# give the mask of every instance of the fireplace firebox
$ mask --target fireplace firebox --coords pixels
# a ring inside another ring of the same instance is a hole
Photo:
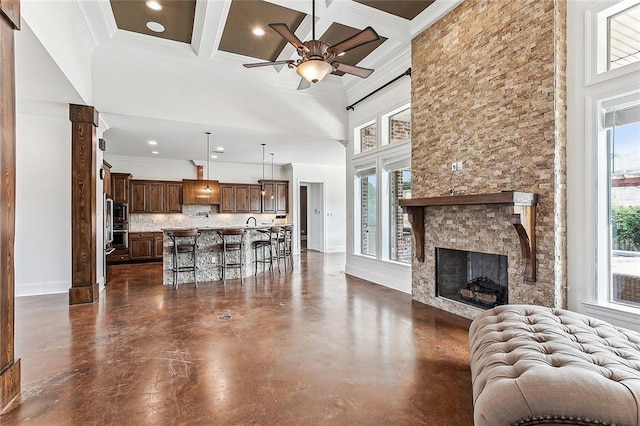
[[[436,290],[437,296],[446,298],[484,309],[508,303],[508,273],[507,256],[502,255],[442,248],[436,248]]]

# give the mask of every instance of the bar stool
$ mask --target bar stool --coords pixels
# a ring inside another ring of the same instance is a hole
[[[280,266],[279,262],[280,256],[280,246],[279,242],[283,231],[281,227],[270,227],[269,230],[269,235],[270,235],[269,239],[271,247],[272,261],[275,261],[278,267],[278,272],[280,272]]]
[[[221,266],[223,284],[226,284],[227,273],[227,269],[238,268],[241,282],[243,284],[243,275],[242,271],[244,264],[243,251],[244,253],[244,236],[245,230],[240,228],[236,228],[232,229],[225,229],[218,232],[222,240],[222,253]],[[231,256],[237,251],[238,255],[237,261],[232,261]]]
[[[190,229],[188,230],[179,230],[167,232],[167,235],[172,239],[172,265],[173,283],[174,289],[178,289],[177,275],[181,272],[193,272],[195,286],[197,289],[197,242],[200,232],[196,229]],[[178,256],[184,254],[188,254],[191,253],[191,263],[183,266],[179,266],[179,260]]]
[[[273,247],[270,234],[270,231],[261,229],[256,230],[261,234],[261,239],[254,240],[252,243],[254,251],[254,275],[257,275],[258,271],[258,263],[262,263],[263,267],[262,268],[263,274],[265,270],[266,264],[269,264],[269,269],[273,272]],[[259,249],[263,257],[259,258],[258,256]],[[268,258],[265,254],[268,249]]]
[[[282,232],[278,235],[278,240],[277,260],[278,266],[281,258],[284,262],[285,273],[287,268],[287,262],[288,260],[293,271],[293,257],[292,246],[293,226],[287,225],[282,228]]]

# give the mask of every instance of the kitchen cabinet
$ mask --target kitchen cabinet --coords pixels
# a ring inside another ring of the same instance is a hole
[[[144,213],[148,212],[147,189],[147,183],[144,181],[131,181],[130,184],[131,191],[130,192],[130,201],[129,205],[130,209],[130,213]]]
[[[177,213],[181,212],[182,190],[182,183],[176,182],[137,180],[131,180],[130,185],[131,189],[130,194],[130,213]]]
[[[165,212],[170,213],[181,213],[182,197],[182,183],[178,182],[179,183],[166,183],[166,205]]]
[[[258,185],[221,183],[220,187],[221,196],[220,213],[261,213],[261,187]]]
[[[111,177],[111,173],[110,171],[112,166],[107,162],[103,160],[102,174],[101,177],[103,181],[103,191],[107,198],[113,198],[112,190]]]
[[[221,196],[220,211],[222,213],[236,213],[235,204],[235,185],[231,184],[220,184],[220,192]]]
[[[129,234],[129,256],[130,260],[161,260],[163,256],[163,236],[162,232],[137,232]]]
[[[128,248],[124,248],[126,249],[117,249],[107,256],[107,263],[109,264],[122,262],[126,262],[130,260]]]
[[[276,214],[287,214],[288,210],[288,182],[286,181],[284,182],[276,182],[275,187],[276,185],[276,193],[275,197],[276,203]]]
[[[261,213],[261,185],[248,185],[249,197],[249,213]]]
[[[262,213],[283,214],[288,214],[288,181],[268,180],[262,180],[260,181],[264,188],[265,193],[262,199]]]
[[[129,186],[132,175],[128,173],[111,173],[111,187],[112,197],[115,203],[128,203],[129,199]]]
[[[185,180],[182,181],[183,187],[183,204],[188,205],[217,205],[221,204],[220,186],[219,182],[214,180]]]

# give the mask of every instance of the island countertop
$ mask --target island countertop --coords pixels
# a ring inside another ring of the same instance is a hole
[[[193,227],[182,227],[162,228],[161,231],[165,232],[178,231],[191,230],[196,229],[199,231],[219,231],[231,229],[259,230],[266,230],[274,227],[278,227],[293,226],[289,223],[283,224],[273,223],[268,224],[263,224],[255,226],[251,225],[222,226],[215,226]]]
[[[229,271],[229,279],[238,279],[240,272],[244,278],[256,274],[256,269],[255,256],[262,255],[254,250],[254,242],[260,240],[265,241],[265,232],[274,227],[279,228],[292,225],[288,224],[270,223],[255,225],[182,227],[162,228],[163,234],[163,284],[168,285],[173,285],[172,262],[173,264],[172,252],[173,242],[170,236],[171,231],[191,230],[196,229],[201,232],[197,242],[197,282],[208,282],[221,280],[221,239],[218,232],[230,229],[241,229],[246,231],[242,236],[244,243],[244,248],[242,255],[244,265],[241,269]],[[178,284],[193,283],[193,273],[179,273],[177,277]],[[179,266],[187,266],[190,261],[190,256],[186,255],[178,259]]]

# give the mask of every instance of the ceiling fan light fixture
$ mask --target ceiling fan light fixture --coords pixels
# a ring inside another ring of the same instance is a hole
[[[302,62],[297,66],[296,71],[299,75],[311,83],[316,83],[322,80],[326,75],[330,73],[333,69],[332,65],[328,63],[323,60],[315,59],[309,59],[309,60]]]

